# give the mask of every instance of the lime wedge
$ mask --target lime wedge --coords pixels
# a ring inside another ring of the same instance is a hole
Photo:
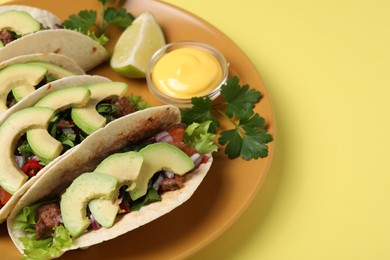
[[[141,78],[145,77],[145,72],[149,61],[154,53],[165,44],[165,38],[160,26],[153,15],[149,12],[145,12],[138,16],[129,27],[126,28],[119,38],[114,48],[113,54],[110,61],[111,68],[118,73],[130,78]]]

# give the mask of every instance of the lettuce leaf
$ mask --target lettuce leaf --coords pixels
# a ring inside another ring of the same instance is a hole
[[[217,145],[213,141],[217,135],[208,132],[210,125],[213,121],[208,120],[202,123],[198,123],[194,122],[187,127],[184,133],[183,138],[185,143],[195,148],[199,153],[204,154],[214,152],[218,150]]]
[[[36,240],[35,235],[28,237],[20,237],[19,240],[23,243],[25,256],[22,257],[22,259],[38,259],[43,260],[58,257],[61,255],[64,248],[69,248],[73,244],[73,240],[68,230],[63,226],[57,226],[52,229],[54,230],[53,237],[42,240]]]

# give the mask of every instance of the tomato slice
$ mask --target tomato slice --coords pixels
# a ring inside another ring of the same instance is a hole
[[[35,160],[29,160],[24,166],[22,170],[27,176],[32,177],[36,175],[43,167],[44,166],[40,164],[39,161]]]
[[[6,191],[1,187],[0,188],[0,206],[2,206],[6,204],[12,196],[11,194]]]
[[[173,127],[167,131],[172,137],[174,143],[179,142],[181,142],[183,140],[183,136],[185,129],[184,127],[176,126],[178,127]]]

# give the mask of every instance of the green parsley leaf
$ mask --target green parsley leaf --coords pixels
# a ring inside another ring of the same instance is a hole
[[[63,22],[62,26],[67,29],[77,30],[78,31],[82,33],[87,34],[87,32],[96,26],[97,20],[97,12],[93,10],[81,10],[77,15],[75,14],[69,16],[68,19]]]
[[[211,112],[213,108],[213,104],[211,99],[207,97],[205,98],[197,97],[193,97],[191,100],[193,107],[191,108],[184,108],[181,112],[181,121],[186,124],[189,125],[194,122],[202,123],[203,122],[211,120],[210,128],[210,132],[215,132],[218,127],[219,127],[219,123],[215,116],[211,113]]]
[[[226,102],[226,109],[225,113],[230,117],[234,116],[238,118],[242,118],[248,115],[248,114],[252,114],[252,110],[254,109],[256,103],[260,102],[261,93],[255,89],[249,89],[249,85],[243,85],[241,88],[239,84],[239,79],[236,77],[232,77],[228,82],[221,87],[221,95],[225,98]]]
[[[272,136],[268,134],[264,127],[265,120],[257,114],[254,114],[252,117],[245,119],[240,120],[239,125],[236,129],[223,131],[220,134],[219,143],[222,145],[227,145],[225,150],[225,154],[231,159],[237,158],[239,156],[246,160],[261,158],[267,157],[268,153],[268,148],[265,144],[272,141]]]
[[[254,112],[255,105],[261,100],[261,93],[255,89],[250,89],[249,85],[240,86],[238,77],[232,77],[221,88],[221,95],[224,100],[222,103],[215,104],[207,97],[203,98],[197,97],[192,98],[192,107],[183,109],[181,112],[182,121],[188,125],[194,122],[201,123],[210,120],[211,122],[208,132],[221,134],[218,140],[219,145],[225,146],[225,154],[231,159],[240,157],[246,160],[265,158],[268,154],[268,148],[267,143],[272,142],[272,137],[267,131],[265,124],[265,120],[259,114]],[[233,125],[233,129],[228,129],[222,128],[215,115],[216,113],[226,118]]]
[[[98,0],[101,4],[102,8],[100,15],[94,10],[82,10],[77,14],[73,14],[68,17],[61,25],[66,29],[75,30],[88,36],[102,45],[106,45],[108,41],[108,37],[104,35],[105,30],[111,25],[116,26],[121,28],[125,28],[132,24],[134,17],[133,15],[129,13],[123,8],[117,9],[113,7],[106,7],[110,0]],[[100,20],[97,19],[101,16]]]
[[[133,19],[134,21],[134,16],[129,13],[123,8],[122,8],[118,10],[112,7],[108,7],[104,12],[103,16],[103,20],[108,24],[114,25],[119,27],[121,28],[125,28],[132,24]]]

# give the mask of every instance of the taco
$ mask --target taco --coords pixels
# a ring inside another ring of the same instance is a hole
[[[61,25],[61,21],[57,16],[50,12],[49,11],[34,7],[22,5],[0,5],[0,13],[2,13],[8,11],[12,11],[14,10],[27,13],[40,23],[40,28],[45,29],[53,29],[57,28]]]
[[[0,61],[4,61],[21,55],[36,53],[57,53],[65,55],[75,60],[83,70],[87,71],[107,60],[109,56],[108,51],[100,44],[84,34],[74,31],[60,28],[61,22],[58,17],[48,11],[28,6],[14,5],[0,6],[0,48]]]
[[[180,124],[180,111],[174,106],[167,105],[145,109],[119,119],[92,134],[88,139],[59,160],[30,188],[18,202],[7,221],[8,231],[14,243],[22,253],[32,257],[38,252],[41,259],[57,257],[69,250],[88,247],[119,236],[148,223],[171,211],[189,199],[200,184],[211,166],[213,158],[210,152],[202,155],[197,150],[182,141],[189,128]],[[52,218],[44,218],[49,215],[41,212],[51,212]]]
[[[23,193],[60,157],[87,139],[90,134],[102,128],[107,124],[112,121],[143,108],[143,104],[137,96],[126,96],[128,91],[127,85],[121,82],[113,82],[105,77],[85,75],[79,75],[63,78],[46,84],[6,111],[0,121],[0,137],[2,145],[0,152],[0,199],[0,223],[6,219],[10,211]]]
[[[38,53],[34,54],[18,56],[9,60],[0,63],[0,119],[2,114],[15,104],[33,92],[38,88],[49,82],[65,77],[75,75],[84,75],[85,73],[75,61],[64,55],[49,53]]]

